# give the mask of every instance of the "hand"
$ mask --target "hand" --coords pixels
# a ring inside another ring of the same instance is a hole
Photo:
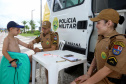
[[[17,67],[17,65],[15,61],[14,60],[11,64],[12,67]]]
[[[36,47],[34,50],[35,54],[37,52],[41,52],[41,49],[40,49]]]
[[[33,43],[31,41],[28,45],[29,50],[30,49],[33,49],[34,47]]]
[[[79,84],[91,84],[89,83],[85,81],[85,82]]]
[[[86,74],[87,75],[83,75],[75,79],[75,82],[80,81],[79,84],[83,83],[85,81],[89,78],[90,78],[90,76]]]
[[[74,81],[69,84],[76,84],[76,82]]]

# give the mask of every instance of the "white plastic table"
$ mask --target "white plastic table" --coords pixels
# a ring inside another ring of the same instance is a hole
[[[81,54],[66,50],[56,50],[54,51],[49,51],[43,52],[39,52],[32,56],[32,84],[35,84],[35,76],[36,66],[36,62],[37,62],[43,66],[48,70],[48,78],[49,84],[57,84],[58,82],[58,75],[59,71],[65,68],[66,68],[77,65],[83,63],[84,63],[84,73],[88,72],[87,71],[87,57],[85,55]],[[55,61],[60,61],[65,59],[60,58],[66,55],[70,54],[75,55],[73,56],[79,59],[81,59],[80,61],[72,62],[68,61],[55,63],[57,62]],[[44,56],[44,55],[46,54],[50,54],[52,55]]]

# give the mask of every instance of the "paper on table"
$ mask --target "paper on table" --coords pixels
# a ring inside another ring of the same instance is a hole
[[[78,61],[80,59],[73,57],[61,57],[63,58],[70,61]]]
[[[42,56],[57,56],[58,58],[58,55],[49,54],[45,54]]]

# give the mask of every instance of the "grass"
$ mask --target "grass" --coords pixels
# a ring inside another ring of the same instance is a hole
[[[21,33],[23,34],[19,34],[19,35],[27,37],[28,36],[39,36],[37,35],[26,33]]]

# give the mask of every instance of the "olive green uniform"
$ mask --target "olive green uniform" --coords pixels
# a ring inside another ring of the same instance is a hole
[[[35,41],[38,43],[41,42],[41,44],[44,50],[45,49],[51,48],[52,45],[56,46],[56,49],[58,49],[59,39],[58,33],[57,32],[53,32],[51,31],[45,35],[43,33],[39,34],[41,35],[36,38],[35,37]]]

